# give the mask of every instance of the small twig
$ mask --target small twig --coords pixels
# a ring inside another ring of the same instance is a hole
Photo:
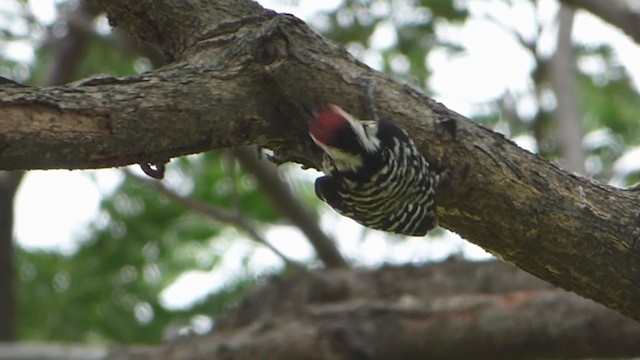
[[[170,199],[190,209],[215,221],[233,226],[238,229],[244,232],[254,241],[267,247],[284,261],[286,265],[291,267],[301,272],[309,273],[309,271],[305,266],[294,260],[290,259],[271,244],[264,237],[249,220],[240,212],[231,212],[188,197],[183,196],[170,189],[160,182],[155,182],[144,179],[134,174],[129,169],[122,169],[127,178],[128,178],[150,187]]]
[[[486,14],[480,17],[491,22],[500,28],[504,31],[514,36],[519,44],[531,52],[535,57],[537,53],[537,44],[541,31],[542,31],[539,22],[536,22],[537,30],[537,36],[532,40],[528,40],[519,32],[515,29],[509,26],[495,16],[488,14]]]
[[[250,147],[240,147],[230,150],[245,170],[253,175],[261,188],[277,209],[305,234],[323,264],[328,267],[349,267],[348,262],[342,255],[331,238],[326,235],[319,226],[316,214],[310,211],[291,190],[289,186],[278,176],[278,172],[272,165],[258,159]]]
[[[224,159],[227,164],[228,168],[229,177],[231,182],[231,195],[232,205],[236,213],[240,213],[241,209],[239,197],[238,182],[237,163],[235,158],[230,151],[226,151],[224,154]]]

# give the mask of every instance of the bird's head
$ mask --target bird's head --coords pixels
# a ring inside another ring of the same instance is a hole
[[[369,121],[363,121],[356,119],[336,105],[329,104],[315,111],[313,120],[309,123],[309,133],[313,141],[324,150],[331,159],[338,170],[356,170],[362,165],[364,156],[376,152],[380,147],[380,141],[376,135],[377,129],[375,122]]]

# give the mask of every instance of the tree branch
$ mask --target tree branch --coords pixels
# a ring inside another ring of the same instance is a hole
[[[142,43],[150,42],[157,45],[163,49],[167,61],[172,61],[178,58],[211,30],[208,26],[212,25],[223,24],[231,25],[231,29],[217,29],[224,31],[233,30],[233,23],[238,19],[256,15],[261,16],[265,11],[258,3],[251,1],[241,1],[236,3],[232,0],[200,1],[187,2],[171,1],[159,2],[152,0],[140,0],[136,2],[99,0],[97,2],[103,7],[107,14],[111,25],[125,28]]]
[[[247,217],[239,211],[230,212],[188,197],[183,196],[168,188],[158,181],[152,181],[140,178],[125,168],[123,171],[127,178],[138,182],[154,189],[159,193],[176,202],[188,208],[217,222],[224,223],[232,226],[248,235],[251,240],[266,247],[279,257],[285,264],[299,271],[307,273],[308,271],[305,266],[295,261],[290,259],[278,249],[269,243],[261,233]]]
[[[249,1],[190,1],[188,6],[199,11],[162,13],[183,2],[175,0],[154,1],[151,11],[144,7],[149,1],[102,0],[111,19],[133,32],[169,28],[158,43],[178,61],[153,72],[128,79],[94,79],[70,86],[37,89],[6,84],[0,89],[0,168],[66,167],[79,168],[162,161],[168,158],[194,152],[253,143],[271,149],[282,158],[313,165],[319,162],[318,150],[308,136],[300,105],[316,106],[332,102],[361,117],[367,116],[362,78],[375,81],[378,89],[373,98],[383,116],[391,117],[411,134],[425,156],[434,166],[449,169],[452,180],[438,191],[439,224],[541,278],[590,298],[640,321],[640,200],[638,195],[572,175],[547,161],[520,148],[502,136],[472,122],[422,94],[360,64],[342,48],[318,36],[296,18],[254,8]],[[175,44],[194,35],[190,47],[180,52]],[[191,25],[178,26],[183,23],[212,25],[206,30],[194,32]],[[157,33],[139,36],[157,41]]]
[[[585,163],[585,153],[582,143],[583,132],[582,125],[582,117],[579,110],[577,96],[578,87],[576,79],[576,64],[573,44],[571,38],[575,13],[574,9],[565,5],[561,5],[557,18],[558,24],[558,32],[555,53],[550,62],[551,85],[555,95],[557,105],[554,114],[554,119],[557,133],[556,137],[558,142],[562,159],[561,160],[568,170],[582,174],[586,174]]]
[[[579,296],[554,289],[548,284],[509,265],[499,262],[475,263],[448,261],[443,263],[372,270],[332,270],[315,272],[316,278],[303,275],[271,278],[245,295],[236,308],[215,321],[216,325],[211,333],[204,336],[180,338],[159,346],[130,346],[112,349],[106,358],[112,359],[336,359],[365,357],[369,359],[452,359],[561,358],[566,359],[636,357],[640,354],[640,324]],[[0,359],[103,359],[108,351],[95,347],[87,348],[39,344],[22,344],[8,345],[0,343]]]
[[[276,208],[304,233],[309,240],[316,252],[320,260],[328,267],[349,267],[347,262],[337,248],[333,240],[326,235],[319,226],[317,216],[309,211],[295,195],[291,191],[289,187],[280,179],[276,169],[265,161],[257,158],[255,149],[245,148],[235,148],[230,151],[247,171],[254,175],[260,187],[269,198]]]
[[[210,335],[183,339],[162,347],[139,349],[122,349],[112,352],[109,359],[131,359],[134,354],[140,358],[185,359],[345,359],[462,359],[633,357],[640,353],[640,324],[581,297],[552,288],[547,284],[504,263],[471,263],[452,261],[418,267],[385,268],[373,271],[348,271],[334,270],[321,272],[325,284],[303,276],[286,279],[274,279],[247,295],[234,310],[224,317],[216,320],[216,326]]]
[[[609,0],[605,1],[597,0],[559,0],[563,3],[575,7],[584,9],[621,30],[630,37],[637,43],[640,44],[640,28],[638,25],[640,22],[640,9],[632,7],[630,3],[624,0]]]
[[[0,88],[0,108],[3,114],[0,118],[0,169],[77,168],[111,167],[137,163],[159,163],[176,156],[255,141],[258,134],[266,132],[256,109],[257,104],[247,106],[241,113],[237,113],[240,98],[256,98],[255,89],[224,80],[231,74],[210,69],[189,68],[185,63],[162,68],[152,73],[125,79],[100,77],[62,87],[35,88],[6,84]],[[167,123],[167,116],[183,120]]]

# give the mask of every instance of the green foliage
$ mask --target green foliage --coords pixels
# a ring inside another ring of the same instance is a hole
[[[416,86],[423,87],[430,73],[426,65],[426,60],[429,53],[433,48],[442,47],[455,51],[461,50],[457,46],[446,42],[439,41],[435,33],[435,27],[438,22],[463,22],[468,16],[466,9],[455,5],[455,1],[449,0],[426,1],[406,0],[372,1],[347,0],[343,6],[327,16],[329,28],[323,31],[324,35],[342,44],[363,49],[369,48],[375,31],[386,25],[391,25],[396,38],[396,43],[391,47],[381,51],[382,61],[382,71],[392,74],[398,78],[413,82]]]
[[[587,130],[593,130],[604,126],[622,137],[627,144],[636,144],[640,136],[640,109],[637,105],[640,99],[631,84],[628,76],[621,67],[619,70],[623,75],[600,81],[593,78],[584,76],[580,78],[580,94],[582,98],[582,107],[586,113],[585,126]]]
[[[638,94],[632,85],[631,80],[625,68],[618,63],[612,50],[607,44],[592,48],[578,47],[577,52],[579,60],[591,60],[599,64],[603,68],[597,73],[589,74],[581,73],[579,77],[579,94],[581,98],[581,106],[586,116],[584,125],[587,132],[604,127],[621,136],[626,144],[637,143],[640,133],[640,124],[637,120],[640,116],[640,109],[637,105],[639,100]]]
[[[178,171],[184,176],[191,178],[192,196],[204,202],[224,208],[232,208],[236,206],[249,217],[264,222],[274,222],[278,220],[279,216],[270,203],[264,196],[251,176],[238,166],[235,170],[236,174],[231,174],[232,170],[228,160],[218,153],[208,153],[208,155],[178,159],[170,164],[173,171]]]
[[[156,343],[163,340],[167,328],[171,325],[189,326],[192,319],[197,315],[216,316],[224,313],[253,282],[251,278],[241,279],[207,298],[188,310],[167,310],[158,302],[158,294],[166,282],[163,272],[170,270],[166,263],[170,262],[155,256],[147,243],[141,254],[139,246],[123,246],[123,241],[114,246],[108,243],[113,240],[106,236],[90,244],[82,244],[79,252],[73,255],[39,251],[19,251],[17,259],[20,286],[18,295],[19,311],[19,338],[25,340],[82,342],[95,344],[116,341],[120,343]],[[134,247],[135,254],[126,253]]]
[[[168,325],[181,322],[188,324],[189,319],[205,310],[210,315],[221,314],[251,279],[239,279],[239,285],[212,295],[203,303],[191,309],[178,311],[166,310],[159,301],[159,294],[181,274],[189,270],[209,271],[217,265],[222,255],[212,252],[211,245],[221,234],[221,225],[161,196],[154,190],[133,181],[124,181],[116,192],[102,201],[102,212],[89,237],[81,243],[77,251],[70,255],[41,252],[21,252],[19,262],[21,270],[20,333],[22,338],[37,340],[90,341],[114,341],[124,343],[161,341]],[[219,153],[180,159],[170,166],[169,178],[186,176],[181,191],[204,202],[227,208],[233,208],[234,188],[238,191],[238,203],[252,219],[264,222],[277,222],[278,217],[248,175],[241,170],[232,178],[224,166],[225,160]],[[45,313],[33,309],[56,309]]]
[[[100,215],[75,252],[66,254],[19,249],[16,261],[19,270],[18,285],[19,338],[27,340],[90,342],[151,343],[162,341],[167,330],[177,324],[188,327],[196,315],[216,316],[226,310],[253,281],[252,276],[239,277],[236,283],[222,289],[189,309],[169,310],[160,303],[159,294],[179,276],[189,270],[209,271],[217,266],[224,253],[214,253],[212,246],[222,233],[224,226],[166,199],[153,190],[131,181],[124,181],[114,193],[102,200]],[[206,203],[230,210],[237,208],[258,222],[273,223],[280,218],[248,174],[240,170],[231,177],[229,166],[219,153],[174,160],[169,166],[168,177],[176,179],[178,191]],[[74,68],[74,77],[79,78],[104,73],[119,76],[134,75],[141,59],[137,51],[123,52],[109,36],[92,35],[78,66]],[[48,67],[58,50],[55,40],[35,50],[36,60],[32,66],[0,58],[1,75],[24,82],[39,84],[47,77]]]
[[[114,48],[114,40],[108,37],[100,37],[94,34],[88,42],[86,48],[82,49],[84,52],[73,71],[74,78],[83,78],[97,75],[98,74],[107,74],[113,76],[125,76],[137,74],[137,65],[142,59],[138,53],[129,51],[121,48]],[[34,84],[42,84],[45,80],[49,69],[45,66],[40,66],[40,64],[51,64],[55,55],[58,51],[58,45],[55,41],[37,49],[36,54],[36,64],[39,64],[33,68],[32,77],[30,82]]]

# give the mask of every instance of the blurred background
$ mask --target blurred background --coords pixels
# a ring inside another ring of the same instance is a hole
[[[164,182],[150,182],[136,167],[90,171],[0,172],[0,341],[31,340],[95,343],[156,343],[182,332],[204,333],[215,326],[215,316],[224,312],[265,275],[291,272],[300,267],[361,267],[441,261],[453,257],[477,261],[491,259],[490,254],[441,228],[422,238],[406,238],[369,230],[337,214],[314,197],[313,181],[320,173],[293,164],[277,167],[256,156],[256,149],[244,148],[195,155],[171,160]],[[568,170],[623,188],[640,180],[640,47],[622,32],[584,11],[574,11],[553,0],[337,0],[320,2],[309,0],[264,0],[262,6],[299,16],[318,32],[345,46],[353,55],[370,66],[422,90],[446,106],[514,140],[520,146],[556,162]],[[0,75],[25,84],[41,86],[59,85],[96,74],[135,75],[163,65],[159,52],[111,29],[104,15],[88,2],[68,0],[3,0],[0,4]],[[640,1],[627,1],[638,9]]]

